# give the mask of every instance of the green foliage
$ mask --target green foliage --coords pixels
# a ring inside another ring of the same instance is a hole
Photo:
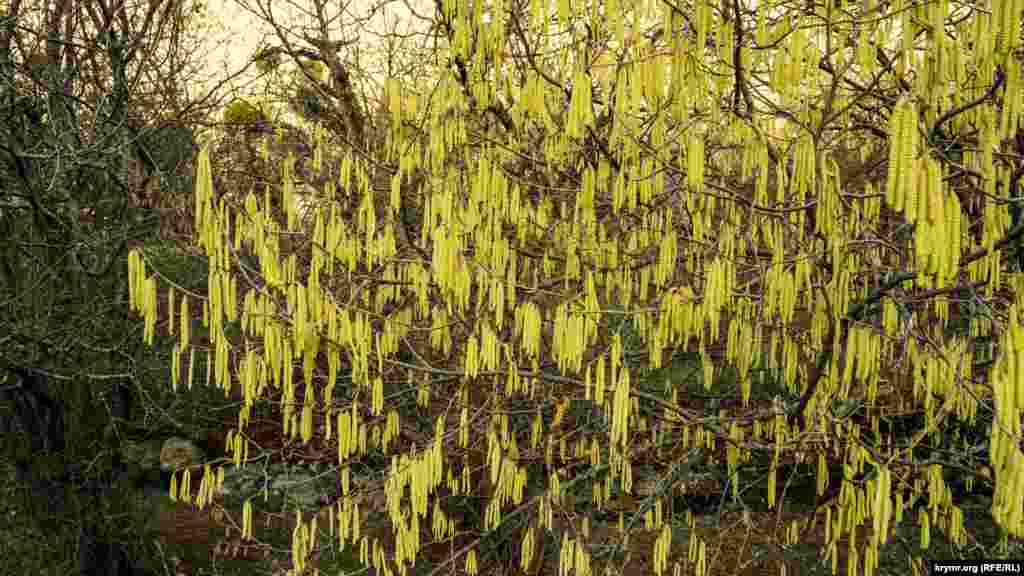
[[[196,258],[182,252],[174,246],[163,242],[152,242],[143,247],[147,263],[168,282],[180,289],[195,291],[205,286],[210,264],[206,259]]]
[[[188,170],[197,148],[195,131],[190,127],[174,122],[164,122],[140,134],[138,143],[143,152],[150,156],[156,168],[167,180],[170,190],[179,194],[192,193],[193,170]]]
[[[242,98],[237,98],[228,105],[223,114],[223,120],[226,124],[253,125],[262,122],[266,122],[267,118],[261,107],[254,105],[247,100]]]

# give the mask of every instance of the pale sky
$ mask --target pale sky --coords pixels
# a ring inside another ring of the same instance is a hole
[[[219,19],[218,26],[222,29],[210,36],[207,50],[210,50],[209,75],[223,77],[224,65],[230,71],[240,70],[264,40],[275,45],[280,44],[271,27],[249,11],[241,7],[236,0],[214,1],[209,3],[209,12]],[[383,44],[382,36],[388,31],[397,28],[399,32],[407,32],[412,28],[423,28],[423,21],[410,18],[408,6],[414,6],[420,15],[432,16],[433,3],[426,0],[349,0],[347,12],[338,20],[352,22],[356,17],[364,18],[374,3],[379,6],[367,23],[365,31],[359,35],[360,50],[369,51]],[[313,4],[306,0],[296,0],[289,2],[270,0],[274,15],[284,26],[300,20],[301,11],[297,8],[310,9]],[[327,2],[330,11],[327,16],[337,15],[338,5],[345,2]],[[266,4],[269,0],[245,0],[248,5],[257,10],[256,3]],[[351,38],[355,33],[353,25],[349,23],[347,37]],[[332,39],[342,39],[341,31],[332,35]],[[262,89],[261,85],[251,87],[255,90]],[[244,91],[243,85],[238,85],[239,89]]]

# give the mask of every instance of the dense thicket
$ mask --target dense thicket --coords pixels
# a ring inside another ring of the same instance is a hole
[[[155,380],[167,371],[153,368],[158,356],[139,344],[142,324],[127,313],[127,249],[157,240],[164,209],[190,189],[196,125],[211,103],[188,101],[181,87],[194,75],[194,6],[179,2],[151,2],[144,6],[102,1],[45,3],[11,1],[0,7],[0,341],[0,421],[3,445],[2,461],[17,472],[4,505],[17,507],[5,533],[0,573],[133,574],[147,543],[127,520],[125,468],[119,458],[120,444],[141,425],[158,426],[149,413]]]

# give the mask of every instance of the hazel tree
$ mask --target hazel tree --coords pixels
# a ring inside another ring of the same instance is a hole
[[[1024,147],[1020,130],[1020,2],[807,2],[442,1],[418,9],[430,46],[382,47],[375,78],[360,43],[363,19],[314,1],[310,23],[290,34],[265,3],[259,12],[276,28],[282,45],[272,52],[308,70],[304,92],[320,94],[311,157],[282,161],[279,184],[252,191],[234,204],[212,194],[208,151],[198,155],[195,243],[210,261],[209,291],[201,297],[171,293],[161,308],[142,252],[130,255],[132,310],[146,317],[150,341],[159,316],[176,329],[175,386],[204,361],[210,382],[245,398],[229,447],[237,466],[251,458],[245,432],[251,408],[261,397],[279,400],[283,436],[332,451],[342,493],[328,515],[330,536],[383,574],[405,574],[432,550],[445,551],[432,570],[475,573],[509,563],[528,573],[586,574],[624,571],[639,541],[654,573],[713,572],[705,541],[692,529],[688,552],[673,536],[671,502],[697,470],[720,460],[735,492],[741,467],[762,455],[769,461],[766,501],[776,508],[783,461],[817,463],[815,510],[786,524],[789,543],[826,522],[822,561],[867,574],[876,572],[880,550],[906,516],[920,525],[923,547],[934,527],[962,545],[965,514],[952,499],[948,471],[992,489],[991,515],[1009,537],[1024,531],[1020,437],[1022,336],[1019,203]],[[919,456],[949,422],[990,418],[984,466]],[[689,354],[708,389],[731,373],[736,402],[704,410],[672,365]],[[307,161],[325,182],[305,225],[293,212],[295,162]],[[301,518],[292,550],[296,573],[311,562],[318,518]],[[231,260],[243,245],[257,257],[260,283],[233,274]],[[187,318],[200,307],[210,347],[194,347]],[[894,412],[916,412],[922,424],[904,435],[887,423]],[[766,372],[782,385],[766,402],[755,402]],[[217,476],[209,469],[194,498],[209,503]],[[386,510],[386,529],[370,529],[370,506]],[[373,460],[380,475],[375,484],[356,473]],[[339,32],[330,28],[339,18],[357,23]]]

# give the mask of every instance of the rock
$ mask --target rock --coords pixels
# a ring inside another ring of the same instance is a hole
[[[260,495],[267,489],[268,503],[271,508],[281,505],[311,510],[330,502],[337,494],[337,473],[321,474],[315,467],[305,466],[290,466],[279,463],[265,467],[252,465],[240,467],[229,466],[225,468],[223,484],[214,492],[216,496],[225,498],[229,505],[240,505],[245,499]]]
[[[339,495],[338,470],[316,464],[308,465],[269,464],[253,463],[245,466],[224,465],[224,481],[214,492],[215,497],[231,508],[239,507],[248,498],[263,500],[264,489],[268,500],[262,504],[270,509],[284,506],[289,509],[315,510],[329,503]],[[204,463],[205,453],[195,442],[181,437],[170,437],[163,440],[152,440],[137,442],[126,442],[121,446],[122,458],[133,468],[138,468],[136,485],[143,498],[167,498],[167,481],[171,473],[191,467],[193,492],[198,487],[201,476],[196,476],[196,468]],[[217,472],[217,465],[212,471]]]
[[[178,437],[170,437],[164,441],[163,445],[160,452],[160,466],[162,470],[169,471],[181,470],[202,464],[205,456],[202,450],[193,441]]]

